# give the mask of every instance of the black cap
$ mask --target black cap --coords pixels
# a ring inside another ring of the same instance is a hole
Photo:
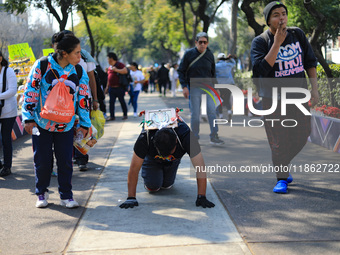
[[[272,10],[280,7],[284,7],[286,10],[287,15],[288,15],[288,11],[286,6],[282,3],[278,1],[275,1],[271,2],[267,5],[266,6],[263,11],[263,14],[265,18],[267,26],[268,24],[268,20],[270,16]]]

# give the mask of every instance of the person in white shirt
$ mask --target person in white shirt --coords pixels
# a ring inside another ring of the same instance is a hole
[[[171,90],[173,98],[174,97],[176,97],[176,90],[178,78],[179,77],[178,74],[177,70],[178,64],[174,64],[170,69],[169,73],[169,77],[171,85]]]
[[[3,177],[11,174],[12,160],[13,151],[12,144],[12,139],[11,134],[15,120],[17,116],[17,102],[16,98],[17,86],[17,80],[13,69],[8,66],[8,61],[4,57],[0,50],[0,102],[1,106],[0,115],[1,130],[3,153],[4,161],[3,166],[0,160],[0,176]]]
[[[142,83],[144,83],[145,79],[145,78],[141,70],[138,69],[138,64],[135,62],[134,62],[130,64],[130,73],[133,80],[132,84],[130,86],[130,94],[131,98],[130,100],[132,104],[134,112],[134,117],[137,117],[137,104],[138,96],[140,92],[142,89]]]

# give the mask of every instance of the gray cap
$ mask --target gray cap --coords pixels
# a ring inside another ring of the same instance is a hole
[[[266,22],[267,26],[268,25],[268,21],[272,10],[280,7],[284,7],[286,10],[287,15],[288,15],[288,11],[286,6],[282,3],[278,1],[274,1],[272,2],[271,2],[267,5],[265,7],[263,11],[263,14],[265,18]]]

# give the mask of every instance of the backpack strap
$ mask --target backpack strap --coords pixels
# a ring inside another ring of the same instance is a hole
[[[177,133],[173,127],[172,129],[175,134],[177,138],[177,140],[179,143],[181,148],[184,150],[184,148]]]
[[[44,57],[40,58],[40,63],[41,77],[43,77],[46,72],[48,65],[48,59],[45,55]]]
[[[48,65],[48,59],[45,55],[44,57],[40,58],[40,63],[41,77],[43,77],[46,72]],[[83,70],[81,66],[78,63],[75,67],[77,74],[78,79],[80,80],[83,74]]]
[[[204,56],[207,50],[207,49],[198,56],[189,64],[185,74],[185,75],[187,79],[187,75],[189,70],[192,66],[193,64],[197,62],[200,58]]]
[[[302,38],[300,33],[298,32],[298,28],[296,27],[287,27],[287,31],[290,32],[291,32],[291,34],[297,38],[300,43],[300,44],[304,49],[304,42],[303,38]],[[260,36],[267,44],[268,46],[269,38],[269,30],[267,30],[263,32]]]
[[[80,82],[80,80],[83,74],[83,69],[81,65],[77,64],[75,67],[77,74],[77,76]]]
[[[7,70],[8,66],[5,66],[4,68],[3,79],[3,83],[2,92],[3,94],[6,90],[7,84],[6,85],[7,81]],[[5,103],[5,101],[3,98],[0,102],[1,102],[0,106],[3,107]]]

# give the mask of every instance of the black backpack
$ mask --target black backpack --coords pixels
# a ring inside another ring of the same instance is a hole
[[[105,95],[103,90],[106,86],[107,80],[107,76],[100,66],[101,65],[96,65],[96,69],[93,69],[95,78],[97,91],[97,99],[99,100],[103,100],[105,99]],[[87,59],[85,55],[81,54],[82,59],[86,62],[87,62]],[[105,78],[105,74],[106,76],[106,81]]]
[[[130,73],[130,69],[126,67],[127,71],[128,71],[127,74],[123,74],[117,73],[117,74],[119,78],[119,83],[120,87],[124,88],[125,91],[128,91],[130,83],[134,82],[133,81],[133,80]]]
[[[100,65],[96,65],[96,69],[94,71],[96,81],[97,89],[97,96],[98,100],[104,100],[105,98],[104,90],[105,90],[107,83],[107,78],[108,80],[107,73],[104,72]]]

